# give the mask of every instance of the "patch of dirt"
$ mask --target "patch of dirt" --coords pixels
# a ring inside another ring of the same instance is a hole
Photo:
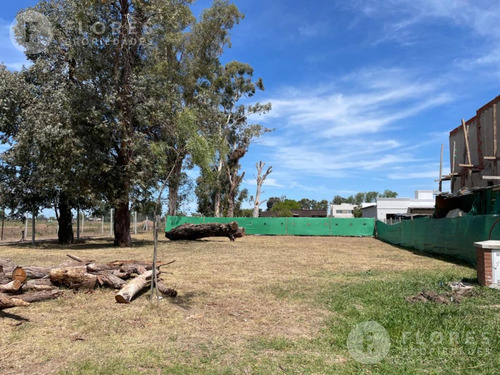
[[[473,289],[465,289],[452,292],[447,292],[443,294],[439,294],[435,292],[431,291],[424,291],[412,296],[406,298],[406,301],[412,303],[421,302],[425,303],[430,302],[441,304],[461,303],[464,298],[471,297],[474,295]]]

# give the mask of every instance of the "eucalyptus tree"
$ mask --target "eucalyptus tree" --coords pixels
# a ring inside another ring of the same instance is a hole
[[[57,61],[65,65],[74,87],[85,93],[79,106],[74,107],[76,119],[73,125],[80,129],[92,128],[94,157],[99,167],[92,178],[94,191],[102,194],[103,198],[116,208],[114,220],[115,246],[127,246],[131,245],[130,228],[130,201],[136,191],[149,191],[156,186],[158,176],[155,150],[152,146],[158,131],[158,121],[153,118],[158,112],[148,111],[147,104],[149,96],[148,90],[158,77],[154,69],[161,57],[167,56],[170,46],[182,37],[193,20],[190,8],[191,0],[113,0],[107,1],[85,0],[46,0],[33,8],[47,17],[54,28],[53,41],[45,53],[38,57],[53,64]],[[163,83],[166,91],[164,95],[169,103],[176,103],[176,98],[169,98],[169,93],[176,89],[167,78]],[[168,112],[163,114],[170,122],[178,116]],[[175,66],[168,66],[173,70],[175,75]]]
[[[271,130],[257,123],[249,122],[249,116],[263,114],[271,109],[271,103],[242,104],[244,100],[253,98],[257,91],[263,91],[264,87],[262,79],[253,80],[253,69],[249,64],[233,61],[224,66],[220,66],[210,88],[213,93],[212,121],[208,122],[205,130],[215,149],[215,159],[208,169],[202,170],[200,182],[206,186],[197,190],[201,193],[205,190],[205,196],[211,196],[214,216],[221,217],[222,198],[225,198],[227,206],[226,216],[234,216],[234,209],[239,187],[245,175],[239,173],[241,167],[240,161],[246,154],[251,143],[254,139]]]
[[[32,212],[35,217],[42,208],[54,207],[59,225],[58,238],[61,243],[73,242],[72,217],[71,209],[79,204],[86,206],[90,205],[88,177],[89,164],[85,159],[91,159],[86,151],[85,142],[88,131],[78,133],[78,129],[74,125],[72,90],[66,74],[44,60],[33,57],[33,65],[19,73],[6,71],[5,67],[0,68],[0,96],[2,104],[0,108],[0,122],[1,140],[10,146],[2,155],[2,197],[14,214]]]
[[[230,43],[229,32],[243,17],[235,5],[221,0],[216,0],[211,7],[203,11],[199,21],[190,16],[183,19],[188,30],[182,35],[174,38],[159,51],[154,69],[157,76],[155,83],[162,82],[169,87],[169,90],[149,90],[150,101],[157,100],[157,113],[162,113],[160,129],[164,132],[160,138],[168,145],[166,149],[166,163],[169,171],[168,186],[169,190],[168,199],[169,204],[168,215],[175,215],[177,210],[180,185],[182,181],[184,166],[191,167],[198,164],[203,170],[210,161],[213,147],[208,138],[202,139],[199,130],[204,124],[213,122],[213,104],[219,101],[214,99],[213,82],[221,65],[219,58]],[[186,114],[192,116],[194,127],[186,128],[184,119]],[[152,91],[158,94],[152,97]],[[169,98],[164,97],[168,91]]]

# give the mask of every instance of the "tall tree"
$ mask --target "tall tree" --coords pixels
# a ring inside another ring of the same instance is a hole
[[[176,133],[175,122],[184,110],[179,98],[183,93],[188,98],[189,84],[182,85],[177,78],[180,68],[178,64],[169,64],[169,56],[185,53],[188,57],[191,51],[175,49],[189,38],[185,35],[191,32],[193,17],[189,7],[191,0],[116,0],[105,1],[84,0],[53,0],[40,3],[36,9],[51,19],[55,32],[53,45],[59,46],[40,57],[54,62],[64,56],[73,80],[82,90],[89,93],[92,105],[87,109],[85,118],[89,125],[105,130],[96,143],[106,166],[95,179],[96,189],[116,208],[114,222],[115,245],[128,247],[131,243],[130,230],[130,202],[136,192],[148,192],[156,186],[158,175],[155,171],[157,154],[151,145],[157,141],[175,143],[174,137],[167,139],[161,137],[171,129]],[[151,94],[151,87],[164,90],[156,99],[165,101],[167,111],[157,112],[155,107],[147,105]],[[182,156],[184,145],[180,144],[181,149],[175,149],[176,158],[170,159],[170,164],[175,165]],[[161,72],[159,64],[162,60],[167,67]],[[154,117],[161,114],[162,124]],[[187,59],[185,65],[189,65],[193,59]]]
[[[214,161],[210,167],[202,172],[203,183],[207,185],[208,189],[214,191],[208,196],[213,197],[213,212],[216,217],[221,216],[221,209],[224,196],[227,204],[227,216],[233,216],[236,196],[243,177],[239,172],[241,166],[239,162],[245,155],[252,141],[270,130],[258,124],[247,122],[250,115],[267,113],[271,108],[271,103],[264,104],[258,103],[251,105],[241,104],[240,100],[252,98],[258,90],[265,90],[261,78],[253,82],[253,70],[250,65],[235,61],[219,68],[213,83],[210,87],[213,93],[213,111],[211,117],[213,121],[207,122],[206,133],[216,150]]]
[[[2,98],[6,90],[11,90],[10,103],[5,100],[1,110],[0,128],[3,136],[2,142],[9,143],[11,147],[2,155],[3,161],[2,165],[5,178],[2,183],[3,197],[8,200],[12,212],[31,212],[36,215],[40,209],[54,206],[59,224],[58,236],[60,243],[68,243],[73,241],[71,205],[70,200],[76,202],[78,194],[84,194],[81,190],[84,186],[86,167],[83,162],[82,146],[84,139],[77,136],[72,127],[71,92],[66,75],[56,66],[48,64],[43,59],[33,59],[33,64],[30,68],[19,73],[11,73],[1,67],[0,89]],[[89,201],[81,198],[78,200],[85,204]],[[9,106],[16,109],[9,114]],[[15,119],[10,115],[15,112]]]

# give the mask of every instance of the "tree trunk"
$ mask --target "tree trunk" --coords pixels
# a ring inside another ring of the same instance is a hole
[[[114,271],[100,271],[97,276],[97,280],[101,286],[108,286],[115,289],[121,289],[128,283],[112,273]]]
[[[169,190],[168,197],[168,216],[176,216],[177,212],[177,207],[178,203],[180,182],[181,181],[182,167],[185,156],[179,155],[175,160],[171,175],[168,181],[168,186]]]
[[[57,298],[63,294],[63,291],[59,290],[54,290],[50,291],[42,291],[29,294],[25,294],[17,296],[15,297],[25,302],[26,303],[38,302]]]
[[[29,303],[24,301],[16,296],[17,297],[11,297],[5,294],[1,293],[0,294],[0,310],[7,308],[15,307],[20,306],[28,306],[31,304]]]
[[[221,195],[221,189],[219,188],[217,188],[214,199],[214,217],[221,217],[220,209]]]
[[[23,267],[23,268],[26,273],[28,279],[40,279],[47,278],[49,275],[51,268],[49,267]]]
[[[21,282],[18,280],[14,280],[4,285],[0,285],[0,292],[7,293],[14,293],[20,290],[22,286],[22,282]]]
[[[237,222],[232,222],[227,224],[214,223],[200,224],[197,225],[193,224],[184,224],[175,228],[170,231],[165,233],[165,237],[172,241],[183,240],[195,240],[207,237],[227,237],[233,240],[238,230],[238,226]]]
[[[130,247],[132,243],[130,229],[130,215],[129,202],[128,201],[119,204],[115,211],[114,220],[114,230],[115,234],[114,245],[121,247]]]
[[[74,234],[72,226],[72,215],[71,208],[68,203],[65,195],[61,194],[58,207],[59,211],[58,222],[59,226],[58,231],[58,240],[60,244],[69,244],[74,242]]]
[[[270,173],[272,173],[272,166],[268,167],[267,171],[263,174],[262,174],[265,163],[261,161],[256,164],[256,169],[257,167],[258,174],[256,182],[257,182],[257,188],[254,203],[253,217],[255,218],[259,217],[259,209],[260,205],[264,203],[267,200],[265,200],[261,202],[260,199],[262,186],[265,180]]]
[[[21,290],[24,292],[31,291],[48,291],[53,290],[56,288],[49,279],[36,279],[34,280],[28,280],[26,284],[22,286]]]
[[[50,272],[49,276],[52,283],[56,285],[63,286],[73,289],[87,289],[91,290],[95,288],[97,279],[97,276],[92,274],[87,273],[87,266],[77,266],[75,267],[53,268]]]
[[[124,288],[120,290],[120,292],[116,294],[115,298],[116,302],[121,303],[130,303],[133,297],[144,288],[148,286],[151,281],[152,275],[152,270],[144,273],[129,282]]]

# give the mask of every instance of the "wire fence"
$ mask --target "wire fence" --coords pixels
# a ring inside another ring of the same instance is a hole
[[[73,230],[75,239],[86,237],[114,237],[113,222],[109,216],[91,217],[81,214],[79,220],[75,217],[73,220]],[[1,222],[0,227],[0,241],[7,242],[31,240],[33,231],[33,219],[30,217],[24,220],[15,220],[7,219]],[[58,229],[59,227],[56,219],[47,219],[35,219],[35,235],[36,239],[48,239],[57,238]],[[152,218],[141,214],[132,213],[130,223],[131,235],[153,232],[153,222]],[[164,225],[166,219],[162,218],[161,225]]]

